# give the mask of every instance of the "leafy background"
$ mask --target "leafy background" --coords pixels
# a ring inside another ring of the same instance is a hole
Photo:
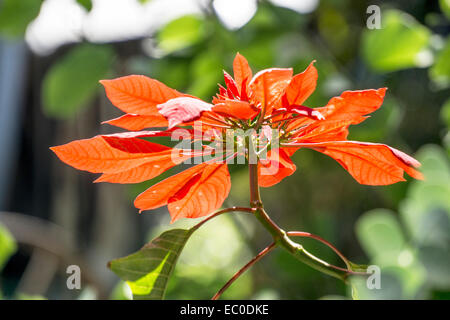
[[[94,175],[75,171],[59,162],[47,147],[115,130],[98,124],[120,114],[107,100],[97,80],[131,74],[144,74],[160,80],[170,86],[208,100],[222,81],[221,69],[229,70],[236,51],[246,56],[254,70],[270,67],[292,67],[299,73],[315,58],[319,74],[318,88],[308,101],[309,106],[322,106],[332,97],[347,89],[389,87],[384,106],[364,123],[351,129],[350,139],[387,143],[416,156],[422,163],[426,181],[412,181],[385,187],[360,186],[334,161],[308,150],[296,153],[297,172],[275,187],[263,190],[262,195],[269,213],[284,228],[316,233],[330,241],[354,262],[380,265],[382,269],[382,290],[367,290],[358,278],[352,283],[361,299],[450,299],[450,293],[450,89],[450,4],[448,0],[378,1],[335,0],[281,1],[186,1],[191,7],[180,10],[180,1],[138,0],[1,0],[0,5],[0,192],[0,285],[3,298],[130,299],[130,288],[106,267],[107,262],[137,250],[146,242],[168,229],[188,228],[193,221],[182,221],[170,226],[166,207],[139,216],[131,200],[145,188],[166,176],[138,185],[91,184]],[[221,216],[194,233],[187,243],[168,286],[166,297],[176,299],[209,299],[238,268],[270,242],[269,236],[252,218],[238,215]],[[232,299],[289,299],[352,298],[351,290],[338,281],[308,268],[280,250],[276,250],[238,280],[222,297]],[[247,172],[239,167],[232,167],[232,192],[224,205],[247,205]],[[66,286],[66,267],[73,264],[80,265],[82,272],[82,290],[68,290]],[[367,7],[374,4],[381,6],[382,29],[366,29]],[[305,239],[302,244],[319,256],[337,264],[338,260],[331,251]]]

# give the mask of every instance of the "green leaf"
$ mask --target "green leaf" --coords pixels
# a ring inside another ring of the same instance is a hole
[[[450,37],[448,37],[446,43],[444,47],[438,54],[436,60],[434,64],[430,69],[430,76],[433,80],[439,87],[444,88],[450,86]]]
[[[98,81],[107,77],[114,57],[113,50],[108,46],[99,46],[87,44],[83,44],[74,48],[61,59],[52,66],[45,76],[42,89],[44,111],[48,116],[60,118],[67,118],[73,115],[90,102],[94,98],[96,91],[100,88]]]
[[[376,209],[366,213],[358,219],[356,226],[356,233],[361,244],[367,253],[374,259],[381,257],[388,260],[396,260],[398,255],[404,247],[405,242],[401,228],[395,216],[391,211],[384,209]]]
[[[10,37],[21,37],[25,32],[28,25],[39,13],[42,1],[40,0],[4,0],[0,2],[0,33]]]
[[[92,1],[90,0],[76,0],[77,2],[78,3],[85,8],[88,12],[91,11],[92,7]]]
[[[204,22],[204,20],[194,15],[188,15],[172,21],[163,28],[158,35],[159,47],[167,53],[171,53],[192,46],[202,40],[206,32]]]
[[[166,289],[168,281],[175,267],[178,258],[188,239],[192,233],[192,230],[180,229],[173,229],[163,233],[138,251],[128,256],[113,260],[107,266],[130,286],[134,299],[150,299],[154,300],[163,299]]]
[[[450,0],[440,0],[439,3],[442,11],[449,20],[450,18]]]
[[[4,226],[0,224],[0,272],[2,269],[6,264],[6,263],[12,255],[16,252],[17,248],[17,244],[16,244],[15,240],[9,231]]]
[[[389,10],[382,13],[382,22],[383,26],[381,29],[367,30],[363,33],[362,40],[362,49],[363,57],[367,63],[374,71],[383,72],[390,72],[412,67],[419,67],[428,66],[431,61],[429,52],[425,50],[429,42],[430,36],[430,31],[406,13],[396,10]]]

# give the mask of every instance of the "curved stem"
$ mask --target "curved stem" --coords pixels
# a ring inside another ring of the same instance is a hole
[[[210,220],[224,213],[231,212],[238,212],[238,211],[242,212],[253,213],[254,211],[254,209],[246,207],[238,207],[234,206],[234,207],[227,208],[216,212],[205,219],[201,221],[190,229],[192,232],[196,230],[202,226],[204,224]]]
[[[258,177],[257,164],[249,164],[250,197],[250,201],[251,207],[255,209],[253,212],[255,216],[272,235],[276,243],[284,248],[299,260],[317,270],[342,280],[345,281],[350,272],[346,269],[334,266],[316,257],[303,248],[301,245],[291,240],[288,236],[285,231],[280,228],[268,215],[264,209],[260,196],[258,181]]]
[[[351,270],[351,266],[349,261],[336,247],[326,240],[322,238],[321,237],[307,232],[295,231],[291,231],[287,232],[288,237],[289,236],[298,237],[306,237],[314,239],[319,241],[326,245],[334,251],[341,259],[346,265],[348,270]]]
[[[277,242],[273,242],[273,243],[264,249],[259,253],[242,268],[234,274],[232,278],[213,296],[211,300],[217,300],[228,287],[241,275],[254,264],[273,249],[275,248]]]

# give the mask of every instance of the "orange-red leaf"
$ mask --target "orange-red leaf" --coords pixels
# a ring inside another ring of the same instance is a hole
[[[179,191],[191,178],[197,174],[202,172],[205,168],[207,164],[206,163],[202,163],[179,173],[168,178],[154,185],[143,192],[135,199],[134,204],[136,208],[140,209],[140,211],[149,210],[157,208],[163,206],[167,204],[169,199]]]
[[[182,194],[175,195],[168,200],[168,208],[171,215],[171,223],[181,218],[198,218],[208,215],[219,208],[227,197],[231,187],[230,175],[226,164],[220,164],[215,163],[207,165],[200,177],[194,181],[191,181],[189,190],[183,190]]]
[[[328,120],[352,120],[354,124],[360,123],[367,118],[365,116],[377,110],[382,105],[387,88],[381,88],[376,90],[375,89],[352,91],[346,91],[342,93],[340,97],[333,97],[325,107],[316,109]]]
[[[262,107],[265,107],[266,114],[270,114],[272,110],[279,101],[290,81],[292,77],[293,72],[291,68],[286,69],[278,68],[271,69],[268,69],[258,72],[249,83],[250,93],[250,99],[256,104],[261,104]]]
[[[290,82],[286,89],[286,97],[290,105],[294,104],[298,105],[302,105],[304,102],[315,90],[318,76],[317,69],[313,66],[314,60],[303,72],[294,76]]]
[[[321,123],[316,122],[307,126],[292,137],[292,140],[296,142],[310,142],[337,141],[342,141],[347,139],[348,133],[348,126],[353,123],[348,120],[332,120],[328,121],[324,121]]]
[[[260,186],[265,187],[269,187],[274,185],[278,183],[286,177],[291,175],[295,172],[296,168],[295,164],[291,160],[288,154],[282,149],[271,149],[267,154],[267,158],[259,161],[258,166],[258,182]]]
[[[134,131],[143,130],[141,129],[156,127],[168,127],[168,122],[162,115],[158,113],[157,115],[144,115],[130,114],[126,114],[117,118],[102,122],[102,124],[108,124],[116,126],[127,130]]]
[[[105,88],[107,96],[112,103],[114,105],[123,111],[129,113],[143,115],[156,115],[157,111],[156,106],[169,100],[178,97],[183,96],[183,94],[171,88],[156,80],[140,75],[132,75],[109,80],[102,80],[100,81]]]
[[[134,203],[141,211],[154,209],[168,204],[168,208],[173,222],[181,218],[195,218],[207,215],[221,206],[229,192],[230,188],[230,181],[228,169],[226,164],[206,163],[202,163],[164,180],[146,190],[137,197]]]
[[[252,71],[245,57],[244,58],[241,54],[237,53],[233,62],[233,66],[234,78],[237,84],[239,91],[241,91],[242,85],[245,80],[249,81],[252,77]]]
[[[232,98],[239,97],[240,93],[239,92],[238,85],[234,79],[225,71],[223,71],[224,73],[224,77],[225,83],[227,87],[227,93],[229,93],[229,97]]]
[[[373,89],[354,91],[346,91],[341,94],[341,96],[332,98],[325,107],[315,108],[318,111],[325,117],[325,121],[318,122],[311,119],[304,118],[291,121],[286,129],[290,131],[300,127],[308,125],[317,126],[324,126],[331,122],[333,122],[345,120],[350,122],[350,124],[357,124],[363,121],[367,118],[366,115],[371,113],[378,109],[382,104],[385,96],[386,88],[381,88],[377,90]]]
[[[64,145],[53,147],[51,149],[63,162],[78,169],[96,173],[116,173],[131,169],[150,161],[156,157],[162,152],[166,152],[171,149],[165,146],[139,139],[133,137],[132,133],[123,133],[123,134],[96,136],[90,139],[76,140]],[[133,136],[149,136],[141,132]]]
[[[420,166],[419,162],[413,158],[398,150],[383,144],[368,143],[353,141],[336,141],[332,142],[295,144],[295,146],[311,148],[315,150],[330,156],[340,163],[359,183],[369,185],[387,185],[406,180],[403,177],[404,172],[416,179],[423,179],[423,175],[418,171],[413,169]]]
[[[229,116],[240,119],[245,120],[251,119],[259,113],[259,109],[252,107],[248,102],[244,101],[223,99],[224,100],[216,99],[214,101],[215,104],[211,111],[218,113],[222,115]]]
[[[122,183],[122,184],[129,183],[138,183],[155,178],[164,172],[173,167],[192,157],[192,155],[184,154],[179,154],[174,148],[165,152],[160,152],[152,156],[150,161],[136,167],[117,173],[104,173],[97,179],[93,182],[99,182]]]

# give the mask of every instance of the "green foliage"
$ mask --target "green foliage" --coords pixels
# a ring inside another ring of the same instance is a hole
[[[171,53],[191,46],[202,40],[206,33],[205,25],[203,19],[197,16],[189,15],[177,19],[170,22],[159,32],[158,37],[159,47],[167,53]]]
[[[0,224],[0,272],[4,266],[11,256],[15,253],[17,249],[17,245],[15,240],[8,230],[4,226]]]
[[[18,37],[23,36],[29,23],[38,15],[41,6],[42,0],[4,0],[0,2],[0,33],[5,35],[9,37]]]
[[[450,18],[450,1],[448,0],[439,0],[440,7],[442,11],[449,20]]]
[[[222,62],[218,55],[207,52],[197,56],[193,62],[191,68],[191,73],[193,76],[193,80],[189,90],[193,95],[207,99],[212,98],[208,95],[212,92],[217,88],[217,83],[221,81],[222,77],[220,66]]]
[[[178,258],[192,231],[183,229],[173,229],[165,232],[153,240],[138,251],[126,257],[113,260],[109,264],[110,269],[118,275],[122,279],[128,283],[135,299],[163,299],[169,278],[172,273]]]
[[[450,37],[447,37],[446,43],[444,47],[437,55],[436,60],[433,66],[429,70],[431,78],[437,83],[439,87],[448,87],[450,84]]]
[[[382,20],[383,26],[381,29],[365,30],[362,37],[362,51],[364,59],[373,70],[379,72],[389,72],[412,67],[419,67],[426,63],[423,59],[423,52],[427,47],[430,36],[430,31],[424,26],[419,23],[412,17],[403,12],[395,10],[390,10],[382,13]]]
[[[98,81],[107,77],[110,72],[111,65],[113,60],[114,54],[112,50],[109,46],[99,46],[87,44],[83,44],[74,48],[69,52],[60,60],[52,66],[45,76],[43,83],[43,104],[45,113],[49,116],[60,118],[67,118],[77,113],[80,109],[88,104],[94,98],[97,91],[100,87]]]

